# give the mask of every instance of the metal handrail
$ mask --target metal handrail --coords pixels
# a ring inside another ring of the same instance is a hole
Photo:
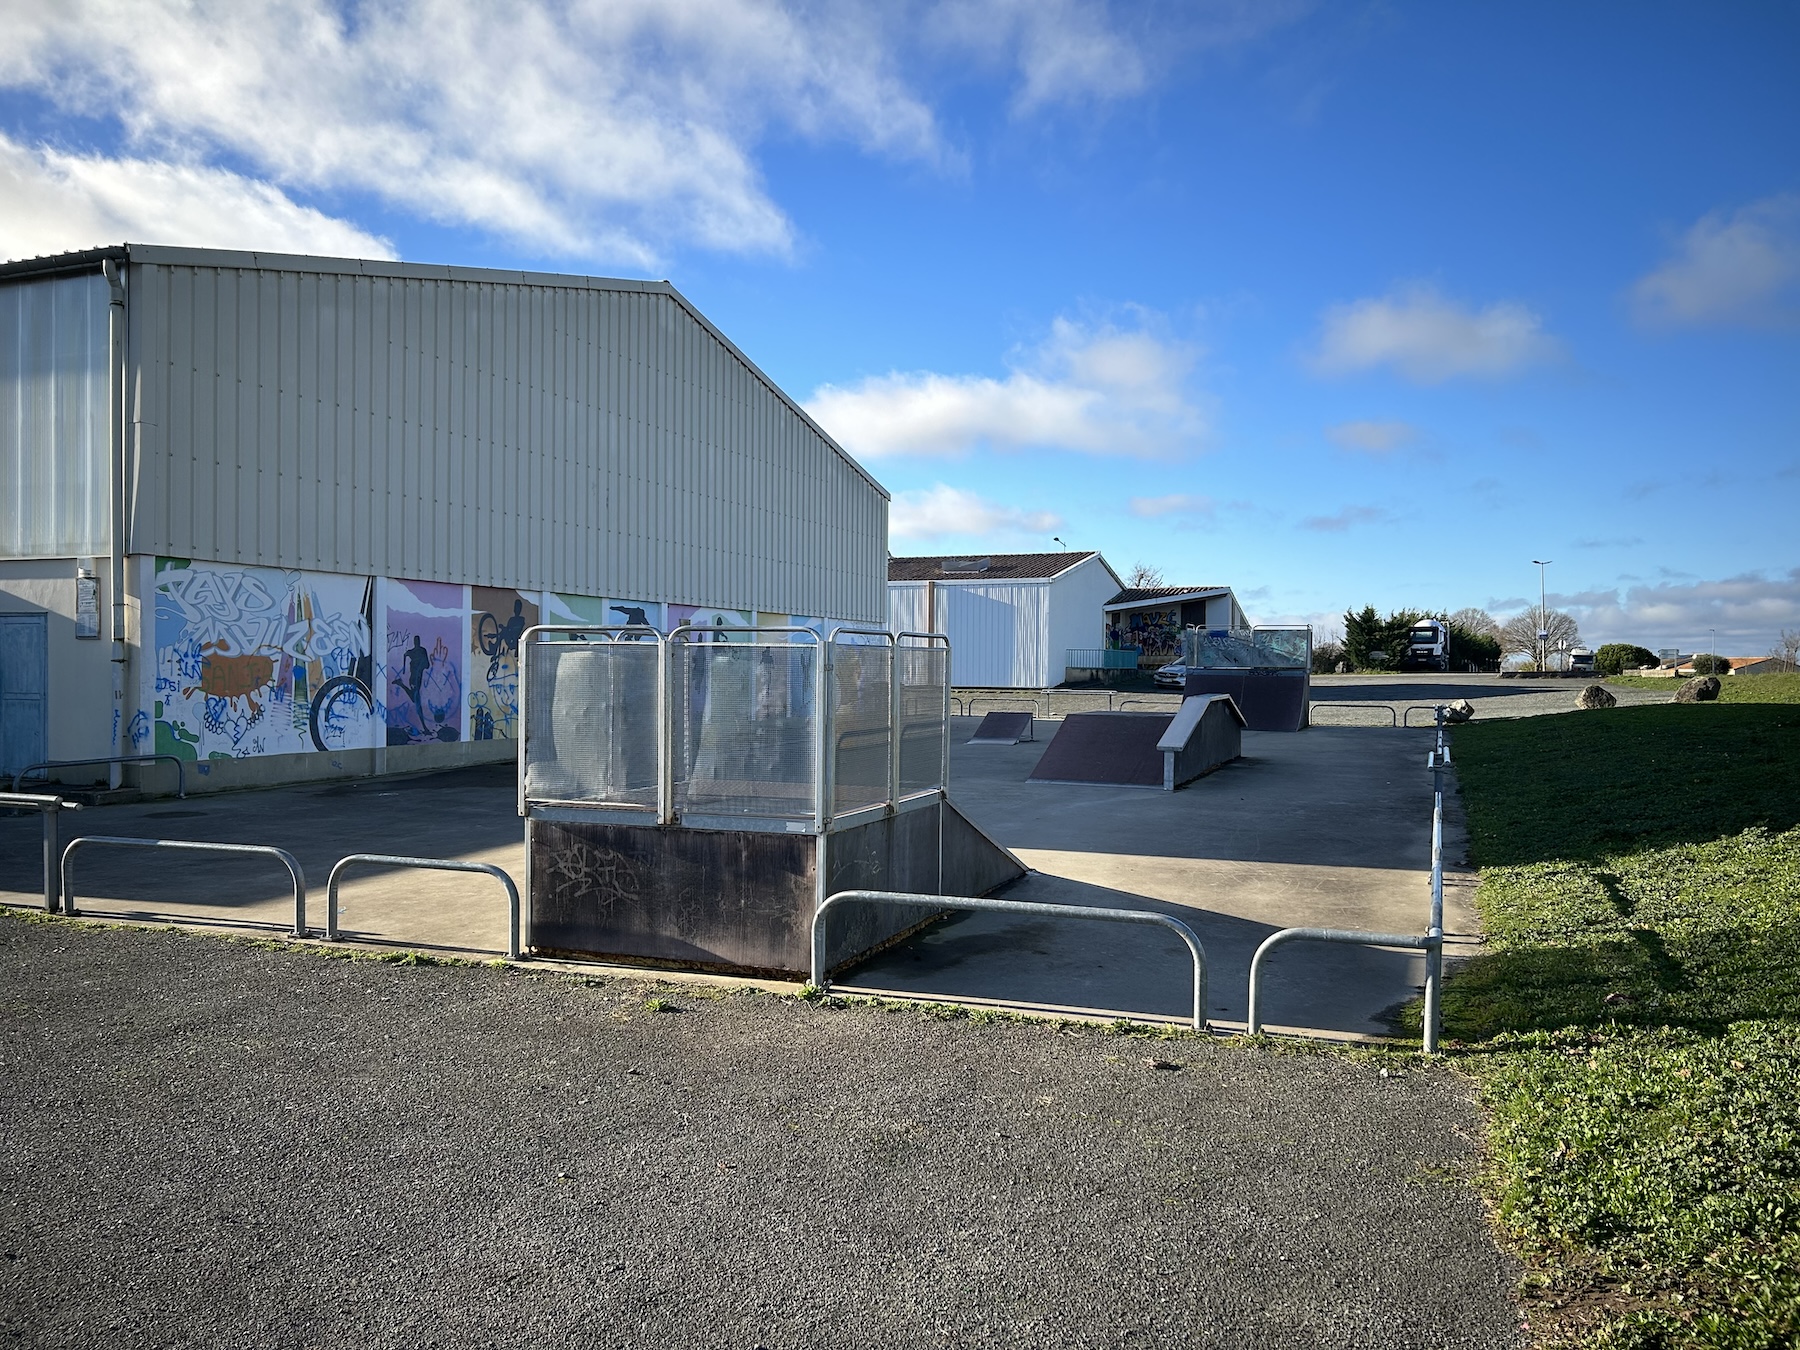
[[[352,864],[379,865],[418,869],[487,874],[501,881],[507,891],[509,906],[509,933],[508,958],[515,961],[521,958],[521,901],[517,886],[506,872],[496,865],[398,855],[352,854],[340,859],[333,867],[328,877],[326,940],[336,942],[342,940],[338,922],[339,910],[338,891],[341,873]]]
[[[1309,703],[1307,725],[1315,725],[1312,719],[1312,713],[1321,708],[1336,708],[1356,710],[1366,710],[1386,712],[1390,719],[1388,725],[1392,727],[1399,727],[1399,720],[1392,705],[1372,701],[1344,702],[1323,701]],[[1335,724],[1341,726],[1347,724]]]
[[[43,888],[45,913],[53,914],[58,911],[60,873],[58,869],[58,811],[83,809],[80,803],[65,800],[53,795],[10,793],[0,792],[0,807],[24,810],[36,810],[43,815]]]
[[[1427,760],[1434,776],[1430,913],[1427,933],[1418,936],[1306,927],[1281,929],[1263,941],[1254,952],[1250,967],[1246,1032],[1251,1035],[1261,1034],[1261,980],[1264,957],[1274,947],[1293,940],[1309,940],[1422,950],[1427,954],[1421,1041],[1423,1054],[1436,1054],[1440,1048],[1442,1025],[1441,1013],[1443,926],[1443,769],[1450,763],[1444,705],[1437,705],[1436,745]]]
[[[966,715],[973,715],[976,704],[984,700],[991,702],[1029,703],[1034,716],[1048,720],[1047,714],[1036,697],[1028,695],[972,695],[967,698],[966,704],[968,711]],[[1018,711],[1023,710],[1018,708],[992,710]]]
[[[931,909],[947,909],[1081,919],[1155,926],[1172,930],[1183,939],[1192,954],[1194,971],[1193,1030],[1206,1031],[1207,964],[1204,949],[1197,935],[1182,921],[1157,912],[1004,900],[868,890],[846,890],[827,897],[816,909],[811,925],[811,984],[822,992],[830,990],[826,965],[826,918],[832,907],[853,902],[906,904]]]
[[[180,756],[164,753],[140,755],[97,757],[38,762],[27,766],[13,776],[13,792],[18,792],[25,777],[39,770],[101,764],[110,765],[169,761],[177,766],[178,798],[185,799],[185,775],[184,762]]]
[[[1172,705],[1165,702],[1153,702],[1151,698],[1126,698],[1119,701],[1116,708],[1112,706],[1109,698],[1109,711],[1123,711],[1130,705],[1134,703],[1160,710],[1170,710],[1178,708],[1179,704]]]
[[[61,861],[61,875],[64,914],[72,916],[78,914],[72,880],[72,859],[76,850],[83,845],[98,845],[173,849],[191,851],[272,856],[281,861],[288,870],[293,881],[295,905],[294,937],[309,937],[305,915],[306,889],[303,870],[297,859],[286,850],[272,846],[96,835],[75,837],[64,850]]]
[[[1442,725],[1444,705],[1437,705],[1433,706],[1413,704],[1404,709],[1401,716],[1401,726],[1408,728],[1414,727],[1409,718],[1416,712],[1423,711],[1436,715],[1438,726]]]

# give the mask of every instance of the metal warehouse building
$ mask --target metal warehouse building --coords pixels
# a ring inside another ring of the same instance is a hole
[[[879,624],[885,620],[887,492],[670,284],[370,261],[130,245],[0,265],[0,765],[9,773],[38,760],[162,753],[190,761],[189,790],[509,757],[516,728],[518,635],[530,624],[650,622],[654,627]],[[172,765],[127,771],[167,787]]]

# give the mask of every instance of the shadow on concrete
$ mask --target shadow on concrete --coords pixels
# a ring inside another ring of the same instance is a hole
[[[833,987],[864,993],[979,1000],[1021,1006],[1187,1020],[1192,1006],[1192,964],[1187,948],[1176,935],[1155,928],[1078,919],[969,913],[950,916],[928,931],[848,971]],[[1418,953],[1324,944],[1294,944],[1270,956],[1264,980],[1267,1024],[1369,1035],[1397,1034],[1397,1007],[1423,984],[1423,961]],[[1185,921],[1197,934],[1208,957],[1208,1020],[1242,1023],[1247,1017],[1248,969],[1253,952],[1278,927],[1065,878],[1034,874],[1002,892],[1001,899],[1157,911]]]

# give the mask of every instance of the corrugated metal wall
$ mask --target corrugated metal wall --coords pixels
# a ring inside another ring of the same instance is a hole
[[[965,687],[1044,688],[1049,667],[1046,613],[1051,588],[1044,582],[1029,583],[939,584],[937,591],[938,623],[952,645],[952,683]],[[1054,679],[1062,679],[1060,667]]]
[[[108,354],[108,285],[98,272],[0,285],[0,557],[19,559],[91,556],[107,552],[109,531]]]
[[[879,622],[885,614],[886,496],[665,285],[550,277],[516,282],[453,270],[366,265],[361,272],[181,263],[134,261],[130,269],[131,354],[139,453],[131,551],[282,567],[618,596]]]

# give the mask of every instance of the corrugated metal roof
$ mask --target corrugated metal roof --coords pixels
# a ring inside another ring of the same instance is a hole
[[[1017,554],[970,554],[888,558],[888,578],[889,582],[940,580],[970,581],[1051,579],[1089,558],[1098,557],[1097,552],[1064,552]]]
[[[1197,587],[1182,587],[1128,588],[1120,591],[1104,608],[1111,608],[1130,605],[1205,598],[1229,593],[1230,588],[1225,586]]]

